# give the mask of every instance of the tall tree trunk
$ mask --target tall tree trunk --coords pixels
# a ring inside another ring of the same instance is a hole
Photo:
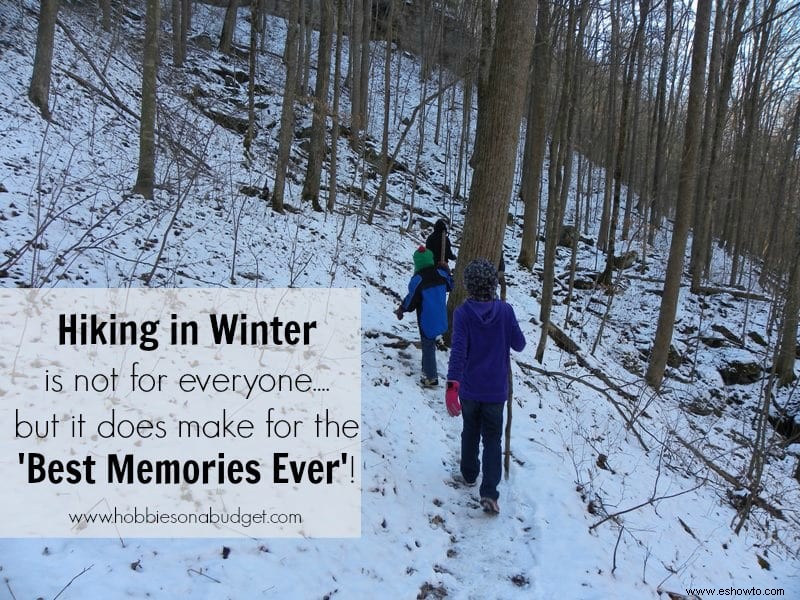
[[[609,55],[609,81],[607,102],[606,157],[606,171],[601,218],[598,236],[598,248],[607,251],[609,245],[611,214],[611,206],[613,178],[607,175],[615,171],[615,165],[613,161],[616,156],[615,150],[617,143],[617,128],[612,125],[616,120],[616,97],[619,43],[619,0],[610,0],[611,37]]]
[[[391,97],[391,67],[393,39],[394,0],[389,0],[389,6],[386,18],[386,43],[384,59],[384,72],[383,121],[381,145],[381,167],[382,173],[378,196],[381,210],[386,207],[387,199],[387,182],[391,165],[388,147],[389,141],[389,132]],[[441,96],[441,85],[440,87],[440,98]]]
[[[645,45],[642,38],[638,44],[636,64],[636,75],[634,79],[633,104],[629,137],[630,148],[626,162],[627,166],[625,202],[620,240],[629,240],[630,232],[632,225],[633,196],[635,192],[641,195],[643,187],[640,176],[644,161],[640,160],[638,147],[642,98],[642,87],[644,78],[645,56]],[[647,18],[642,10],[641,17],[644,23]],[[647,34],[643,32],[643,38]]]
[[[52,62],[55,28],[59,6],[59,0],[41,0],[36,48],[32,75],[27,97],[40,111],[43,118],[49,121],[51,117],[49,106],[49,95],[52,67]]]
[[[771,18],[775,11],[778,0],[769,0],[762,18],[763,24],[760,28],[760,38],[757,52],[753,54],[752,77],[745,91],[745,129],[743,141],[744,145],[743,150],[742,161],[738,166],[738,202],[739,216],[735,230],[735,235],[732,245],[732,263],[729,284],[732,286],[737,284],[739,279],[739,264],[745,252],[745,227],[747,220],[741,214],[747,210],[746,204],[750,199],[750,182],[753,148],[760,123],[759,109],[762,92],[762,79],[767,57],[768,45],[772,28],[771,23]]]
[[[368,101],[369,97],[369,90],[371,50],[370,42],[371,36],[372,12],[372,0],[363,0],[363,7],[362,34],[361,38],[362,46],[362,50],[360,54],[361,64],[359,72],[361,80],[359,88],[361,97],[360,100],[361,111],[357,123],[357,130],[359,134],[367,130],[369,111]]]
[[[186,59],[188,35],[191,28],[192,8],[192,0],[181,0],[181,20],[180,43],[182,51],[182,55],[184,59]]]
[[[525,145],[520,193],[524,206],[522,238],[518,263],[527,269],[531,269],[536,259],[536,245],[539,229],[539,200],[541,185],[541,177],[546,141],[547,103],[550,80],[552,48],[551,43],[550,0],[539,0],[535,39],[532,55],[531,86],[527,118]]]
[[[351,0],[349,41],[348,66],[348,86],[350,93],[351,106],[350,125],[352,131],[357,128],[355,124],[360,118],[361,110],[361,101],[362,95],[360,90],[361,80],[360,72],[361,66],[361,53],[363,49],[361,38],[363,31],[362,0]],[[351,136],[351,146],[353,141]]]
[[[314,13],[314,0],[301,0],[300,25],[300,31],[298,41],[299,52],[298,53],[298,66],[299,67],[297,96],[302,98],[308,95],[311,66],[312,33],[313,29],[312,25]],[[328,62],[330,65],[330,60],[328,57]]]
[[[794,260],[791,266],[785,296],[782,328],[780,334],[780,345],[775,367],[776,374],[778,378],[779,385],[784,386],[790,384],[795,378],[794,369],[797,347],[798,311],[800,311],[800,244],[798,244],[797,249],[794,253]]]
[[[251,0],[251,11],[249,45],[248,66],[248,126],[243,141],[246,159],[249,165],[252,158],[251,151],[251,146],[256,134],[255,99],[255,84],[257,63],[258,45],[257,46],[259,29],[262,22],[260,16],[263,9],[262,4],[263,0]]]
[[[101,9],[101,24],[104,31],[109,32],[111,31],[112,17],[112,11],[111,0],[100,0],[99,4]]]
[[[321,174],[326,148],[325,142],[326,132],[326,122],[328,111],[328,93],[330,74],[330,60],[332,41],[332,33],[334,17],[333,0],[320,0],[320,27],[317,62],[317,69],[309,157],[302,195],[303,200],[311,200],[314,211],[323,211],[319,198]]]
[[[798,96],[792,124],[790,136],[783,159],[779,176],[777,201],[779,206],[788,206],[786,212],[793,215],[794,245],[794,261],[790,261],[789,274],[785,295],[785,300],[783,314],[783,325],[778,357],[776,363],[776,371],[779,385],[783,386],[792,382],[794,378],[794,367],[796,356],[798,313],[800,309],[800,220],[797,207],[793,210],[789,209],[785,196],[787,192],[789,177],[793,162],[800,145],[800,96]]]
[[[725,20],[724,0],[717,0],[714,18],[714,24],[709,65],[708,88],[702,136],[699,153],[700,163],[694,203],[694,213],[691,255],[689,270],[691,274],[691,291],[696,294],[700,288],[705,241],[705,236],[707,232],[707,219],[711,215],[705,210],[708,203],[707,192],[707,187],[710,165],[710,147],[713,137],[713,120],[717,105],[720,67]]]
[[[607,246],[607,257],[605,269],[598,281],[608,286],[612,284],[613,267],[615,255],[616,232],[619,216],[623,168],[628,130],[629,116],[628,112],[633,83],[635,64],[639,46],[642,42],[644,35],[644,30],[650,7],[649,0],[640,0],[640,18],[634,34],[631,46],[626,59],[625,79],[622,91],[621,106],[619,118],[619,134],[616,150],[616,157],[614,161],[614,178],[612,206],[609,224]]]
[[[225,54],[230,54],[232,47],[236,25],[239,0],[229,0],[224,19],[219,44],[219,51]]]
[[[495,264],[499,263],[513,183],[521,118],[524,106],[525,85],[519,85],[526,80],[532,48],[536,0],[499,0],[497,7],[496,28],[489,79],[489,92],[478,118],[486,121],[484,126],[478,125],[480,136],[476,139],[475,166],[463,234],[463,240],[456,265],[455,274],[456,287],[449,297],[448,308],[450,315],[466,296],[462,281],[463,268],[476,257],[485,257]]]
[[[284,58],[286,65],[286,76],[282,106],[276,165],[275,188],[272,200],[272,208],[277,212],[283,212],[286,174],[289,161],[292,140],[294,136],[294,123],[295,119],[294,104],[296,85],[298,74],[298,40],[299,32],[298,21],[300,16],[298,2],[291,2],[287,23],[287,34],[285,43]]]
[[[182,13],[181,8],[182,0],[171,0],[171,16],[172,36],[173,64],[176,67],[181,67],[184,59],[183,54],[183,49],[181,43],[181,34],[182,28],[181,23]]]
[[[155,127],[157,107],[157,77],[159,53],[158,34],[160,27],[160,0],[147,0],[146,4],[145,25],[145,36],[143,50],[142,94],[140,128],[139,156],[137,180],[132,191],[149,199],[153,198],[155,162]]]
[[[343,36],[344,6],[345,0],[337,0],[336,27],[336,47],[334,63],[332,119],[331,150],[329,168],[329,190],[326,208],[328,212],[333,212],[335,205],[337,193],[338,143],[340,122],[339,113],[339,107],[341,91],[341,63]]]
[[[650,216],[650,224],[647,241],[651,246],[654,241],[655,232],[660,223],[665,203],[662,197],[662,184],[664,177],[666,159],[667,109],[666,99],[667,93],[667,78],[669,66],[670,50],[674,31],[673,16],[673,0],[665,0],[665,35],[662,54],[659,69],[653,120],[656,130],[655,152],[652,178]]]
[[[474,151],[469,163],[474,171],[478,140],[483,138],[484,134],[481,130],[488,122],[488,118],[482,118],[482,113],[488,105],[488,96],[492,93],[489,80],[491,69],[492,51],[495,35],[492,0],[478,0],[480,4],[481,16],[481,30],[478,60],[478,70],[476,79],[477,101],[477,116]]]
[[[565,61],[558,111],[551,143],[547,213],[545,237],[544,269],[540,310],[541,332],[535,355],[537,361],[542,363],[548,336],[555,275],[555,263],[557,244],[559,238],[571,180],[573,150],[572,145],[575,117],[575,103],[578,85],[580,80],[577,59],[581,52],[583,29],[585,25],[585,11],[588,6],[588,1],[584,0],[579,10],[575,10],[575,0],[570,0],[566,32]],[[575,28],[579,21],[578,32]]]
[[[716,199],[720,194],[719,188],[722,184],[722,178],[716,174],[720,149],[722,144],[723,135],[728,115],[728,104],[732,88],[734,69],[739,48],[743,38],[742,25],[747,6],[749,0],[737,0],[736,5],[736,16],[732,19],[734,0],[730,0],[727,23],[734,23],[727,33],[728,41],[723,52],[723,63],[721,71],[719,89],[715,100],[716,110],[712,136],[709,151],[707,181],[705,185],[707,195],[704,214],[702,219],[705,229],[700,231],[702,242],[701,250],[703,254],[703,274],[708,278],[712,253],[712,218],[715,212]]]
[[[710,22],[711,2],[698,2],[693,43],[691,71],[682,159],[680,169],[675,220],[656,332],[645,377],[648,384],[655,388],[660,387],[663,378],[676,315],[685,250],[691,217],[691,207],[696,179],[696,164],[699,145],[707,52]]]

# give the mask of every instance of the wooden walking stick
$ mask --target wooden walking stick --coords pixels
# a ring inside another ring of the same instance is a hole
[[[511,452],[510,443],[512,415],[513,381],[511,369],[509,367],[508,376],[508,396],[506,404],[507,408],[507,414],[504,435],[505,439],[504,462],[504,478],[508,480],[510,468],[510,462]],[[500,295],[502,301],[506,301],[506,285],[504,268],[498,271],[498,278],[500,285]],[[501,267],[505,267],[503,261],[501,260]]]
[[[442,231],[441,248],[438,264],[443,264],[449,268],[449,264],[448,262],[446,249],[447,237],[447,230],[446,228]]]

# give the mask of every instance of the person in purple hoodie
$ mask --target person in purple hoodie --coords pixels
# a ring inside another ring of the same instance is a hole
[[[452,416],[462,415],[460,477],[467,486],[474,486],[481,471],[480,503],[485,512],[499,514],[497,487],[502,476],[501,439],[503,428],[503,409],[508,396],[510,361],[510,349],[520,352],[526,343],[512,307],[496,297],[498,274],[493,264],[485,259],[477,259],[468,264],[464,272],[464,283],[469,298],[455,310],[445,397],[448,413]],[[482,440],[483,454],[479,463],[479,445]]]

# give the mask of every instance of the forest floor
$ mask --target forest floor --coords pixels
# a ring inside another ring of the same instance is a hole
[[[601,289],[576,290],[566,305],[570,249],[559,248],[553,321],[578,345],[569,352],[549,341],[542,365],[532,358],[541,331],[538,323],[541,273],[517,268],[523,208],[515,200],[505,240],[508,292],[529,346],[513,356],[514,410],[509,477],[500,486],[501,515],[487,517],[478,506],[475,489],[462,489],[449,479],[457,463],[460,423],[444,411],[443,391],[420,389],[418,335],[413,317],[398,323],[393,313],[412,273],[411,254],[440,216],[452,220],[451,240],[459,244],[464,203],[446,191],[454,187],[460,118],[460,86],[455,86],[444,107],[442,140],[432,143],[435,107],[410,130],[398,159],[409,169],[392,173],[388,189],[391,201],[370,226],[362,220],[378,188],[377,170],[343,139],[340,141],[339,202],[334,213],[316,213],[299,200],[306,155],[301,140],[294,140],[286,197],[291,210],[278,215],[257,194],[266,181],[271,189],[276,148],[283,76],[280,58],[285,31],[283,20],[269,19],[268,53],[260,66],[260,130],[253,161],[244,161],[240,134],[215,123],[214,112],[243,117],[247,88],[230,75],[245,70],[245,59],[227,58],[198,46],[204,33],[215,39],[222,21],[222,9],[199,5],[193,23],[195,40],[184,70],[174,70],[165,52],[159,82],[159,185],[153,201],[128,194],[137,174],[138,40],[143,25],[136,7],[127,8],[118,39],[102,32],[92,5],[64,6],[59,16],[78,45],[59,31],[54,59],[53,122],[44,122],[25,97],[34,54],[37,21],[32,1],[0,2],[0,287],[352,287],[361,289],[362,535],[355,539],[0,539],[0,598],[662,598],[692,588],[784,589],[784,596],[800,597],[800,451],[770,428],[761,499],[738,536],[733,529],[753,448],[753,427],[777,334],[770,303],[722,292],[701,298],[682,288],[673,344],[676,357],[658,394],[642,382],[654,332],[669,239],[668,223],[659,232],[644,265],[637,238],[626,248],[640,251],[635,266],[618,273],[613,295]],[[424,95],[415,58],[395,54],[392,145],[398,141],[407,118]],[[603,269],[605,258],[591,242],[576,246],[579,277]],[[378,132],[382,114],[382,94],[370,95],[371,132]],[[727,280],[725,255],[717,250],[710,285]],[[777,391],[776,408],[797,403],[796,386]],[[596,214],[602,197],[602,173],[590,192],[590,212]],[[734,382],[728,373],[753,362],[750,383]],[[747,274],[745,289],[769,297],[758,287],[758,265]],[[298,132],[310,124],[310,107],[302,106]],[[382,60],[371,73],[376,90],[383,82]],[[439,374],[446,372],[447,350],[437,352]],[[243,13],[236,39],[248,35]],[[597,239],[591,223],[584,237]]]

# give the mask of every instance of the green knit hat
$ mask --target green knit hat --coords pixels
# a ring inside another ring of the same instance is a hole
[[[427,249],[423,246],[419,246],[419,248],[414,252],[413,257],[415,272],[416,273],[425,268],[434,266],[434,257],[432,251]]]

